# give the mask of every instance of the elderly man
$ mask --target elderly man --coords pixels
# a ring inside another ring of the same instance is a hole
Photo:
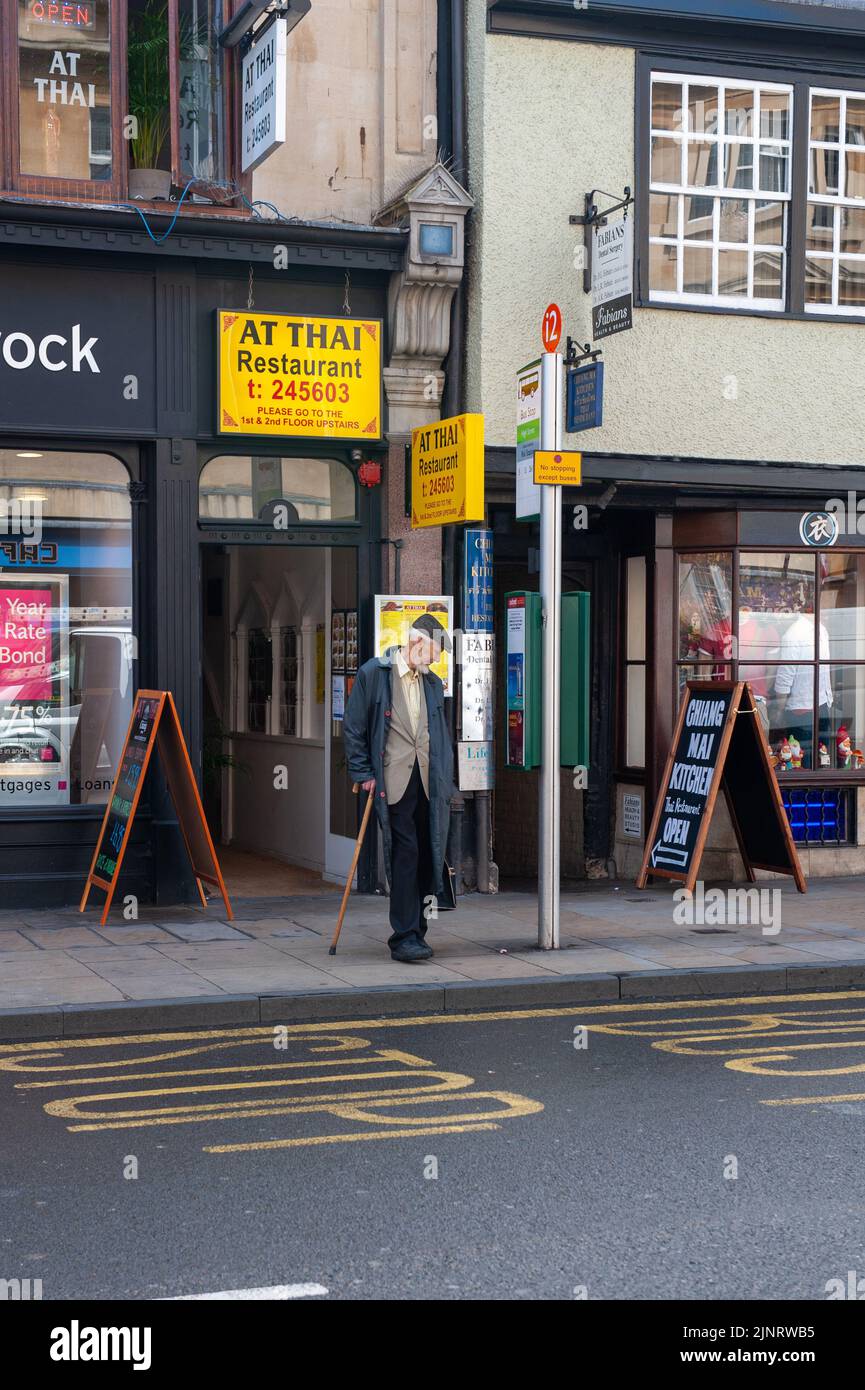
[[[359,670],[347,706],[343,728],[349,775],[367,791],[374,791],[376,810],[383,837],[385,863],[390,884],[390,947],[393,960],[416,964],[434,955],[426,940],[429,896],[441,894],[453,772],[453,752],[444,713],[442,681],[430,669],[443,649],[451,651],[450,637],[433,614],[423,614],[415,621],[403,646],[389,648],[384,655],[367,661]]]

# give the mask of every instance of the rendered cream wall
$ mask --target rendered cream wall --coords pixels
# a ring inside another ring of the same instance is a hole
[[[288,110],[286,143],[255,171],[253,198],[271,201],[287,215],[316,220],[339,220],[367,224],[385,203],[434,161],[436,152],[436,0],[318,0],[288,37]]]
[[[469,188],[477,202],[471,218],[470,283],[466,409],[485,412],[487,445],[513,446],[515,429],[514,372],[541,351],[540,322],[546,304],[554,299],[563,310],[564,332],[583,343],[591,337],[590,301],[572,259],[583,229],[568,226],[569,214],[582,212],[584,193],[597,186],[619,195],[627,183],[634,187],[634,51],[630,49],[484,34],[484,0],[469,0],[467,43],[470,157]],[[865,461],[865,326],[785,321],[650,309],[635,311],[635,329],[604,340],[605,425],[565,441],[594,451],[860,465]]]

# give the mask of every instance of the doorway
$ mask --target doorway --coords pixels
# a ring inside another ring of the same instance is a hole
[[[202,546],[202,597],[203,801],[229,892],[241,898],[268,898],[330,892],[348,873],[356,830],[356,801],[347,778],[342,739],[342,715],[357,663],[357,548],[286,544],[206,544]]]

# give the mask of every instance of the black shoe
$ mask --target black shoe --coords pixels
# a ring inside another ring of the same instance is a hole
[[[432,953],[430,948],[423,946],[416,937],[410,937],[391,948],[391,955],[394,960],[406,963],[420,963],[428,959]]]
[[[429,945],[424,937],[420,937],[420,944],[424,952],[424,958],[432,957],[434,954],[433,948]]]

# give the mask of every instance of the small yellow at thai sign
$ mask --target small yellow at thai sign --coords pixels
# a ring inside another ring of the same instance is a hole
[[[534,483],[544,485],[580,485],[582,456],[580,452],[568,451],[535,451],[534,456]]]

